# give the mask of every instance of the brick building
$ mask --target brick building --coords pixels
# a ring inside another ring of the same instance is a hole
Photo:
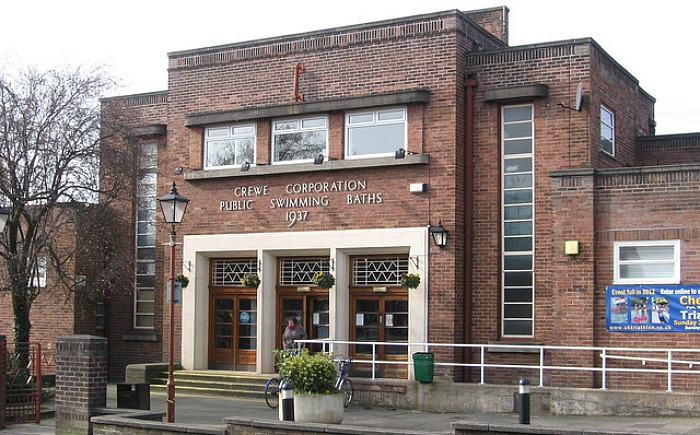
[[[700,187],[699,135],[654,136],[654,98],[591,38],[515,47],[508,46],[508,8],[469,11],[449,11],[261,40],[170,53],[167,91],[105,99],[102,104],[125,106],[134,120],[129,143],[141,153],[139,179],[134,181],[134,196],[124,200],[134,224],[123,231],[134,244],[134,290],[113,296],[108,302],[111,377],[122,377],[125,364],[165,360],[169,318],[164,291],[169,274],[168,233],[155,201],[176,182],[179,193],[191,199],[183,223],[177,226],[177,270],[190,278],[176,311],[176,359],[186,367],[273,372],[273,349],[278,348],[285,317],[296,314],[312,338],[405,343],[542,343],[550,345],[643,345],[652,333],[621,335],[608,330],[606,292],[609,285],[638,283],[679,285],[699,282],[696,193]],[[381,360],[407,360],[415,349],[393,346],[378,348]],[[687,331],[664,333],[666,344],[683,347],[695,342]],[[319,271],[332,273],[336,284],[329,289],[316,286],[311,279]],[[412,290],[400,286],[403,273],[418,273],[421,283]],[[441,227],[447,230],[447,246],[437,247],[430,234]],[[657,272],[652,252],[670,256],[670,266]],[[241,278],[256,273],[262,280],[258,288],[241,286]],[[471,357],[442,350],[440,358],[460,362]],[[351,348],[354,358],[367,357],[369,345]],[[446,369],[439,373],[460,381],[464,374]],[[631,266],[622,254],[632,249],[638,262]],[[388,366],[382,376],[410,376]],[[528,357],[504,352],[503,359]]]

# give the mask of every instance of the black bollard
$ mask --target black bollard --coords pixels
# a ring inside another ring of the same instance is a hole
[[[522,378],[519,383],[519,399],[520,403],[519,422],[521,424],[530,424],[530,393],[529,389],[530,383],[526,378]]]
[[[283,421],[294,421],[294,397],[293,386],[290,382],[286,381],[282,381],[280,387],[282,418]]]

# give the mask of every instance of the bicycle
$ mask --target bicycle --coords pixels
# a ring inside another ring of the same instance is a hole
[[[264,392],[265,396],[265,400],[267,404],[270,408],[276,409],[279,404],[279,397],[280,385],[283,379],[279,376],[269,379],[266,383]]]
[[[353,398],[353,388],[352,383],[347,374],[347,370],[352,363],[352,358],[345,359],[339,358],[335,360],[337,361],[339,368],[338,377],[336,381],[335,388],[341,391],[345,396],[344,407],[348,408]]]

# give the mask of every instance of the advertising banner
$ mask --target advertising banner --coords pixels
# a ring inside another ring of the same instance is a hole
[[[615,285],[607,286],[606,295],[606,320],[608,332],[700,332],[700,283],[690,285]]]

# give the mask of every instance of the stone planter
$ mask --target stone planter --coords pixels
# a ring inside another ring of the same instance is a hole
[[[342,422],[344,415],[344,394],[305,395],[294,394],[294,422],[303,422],[333,424],[338,424]]]

